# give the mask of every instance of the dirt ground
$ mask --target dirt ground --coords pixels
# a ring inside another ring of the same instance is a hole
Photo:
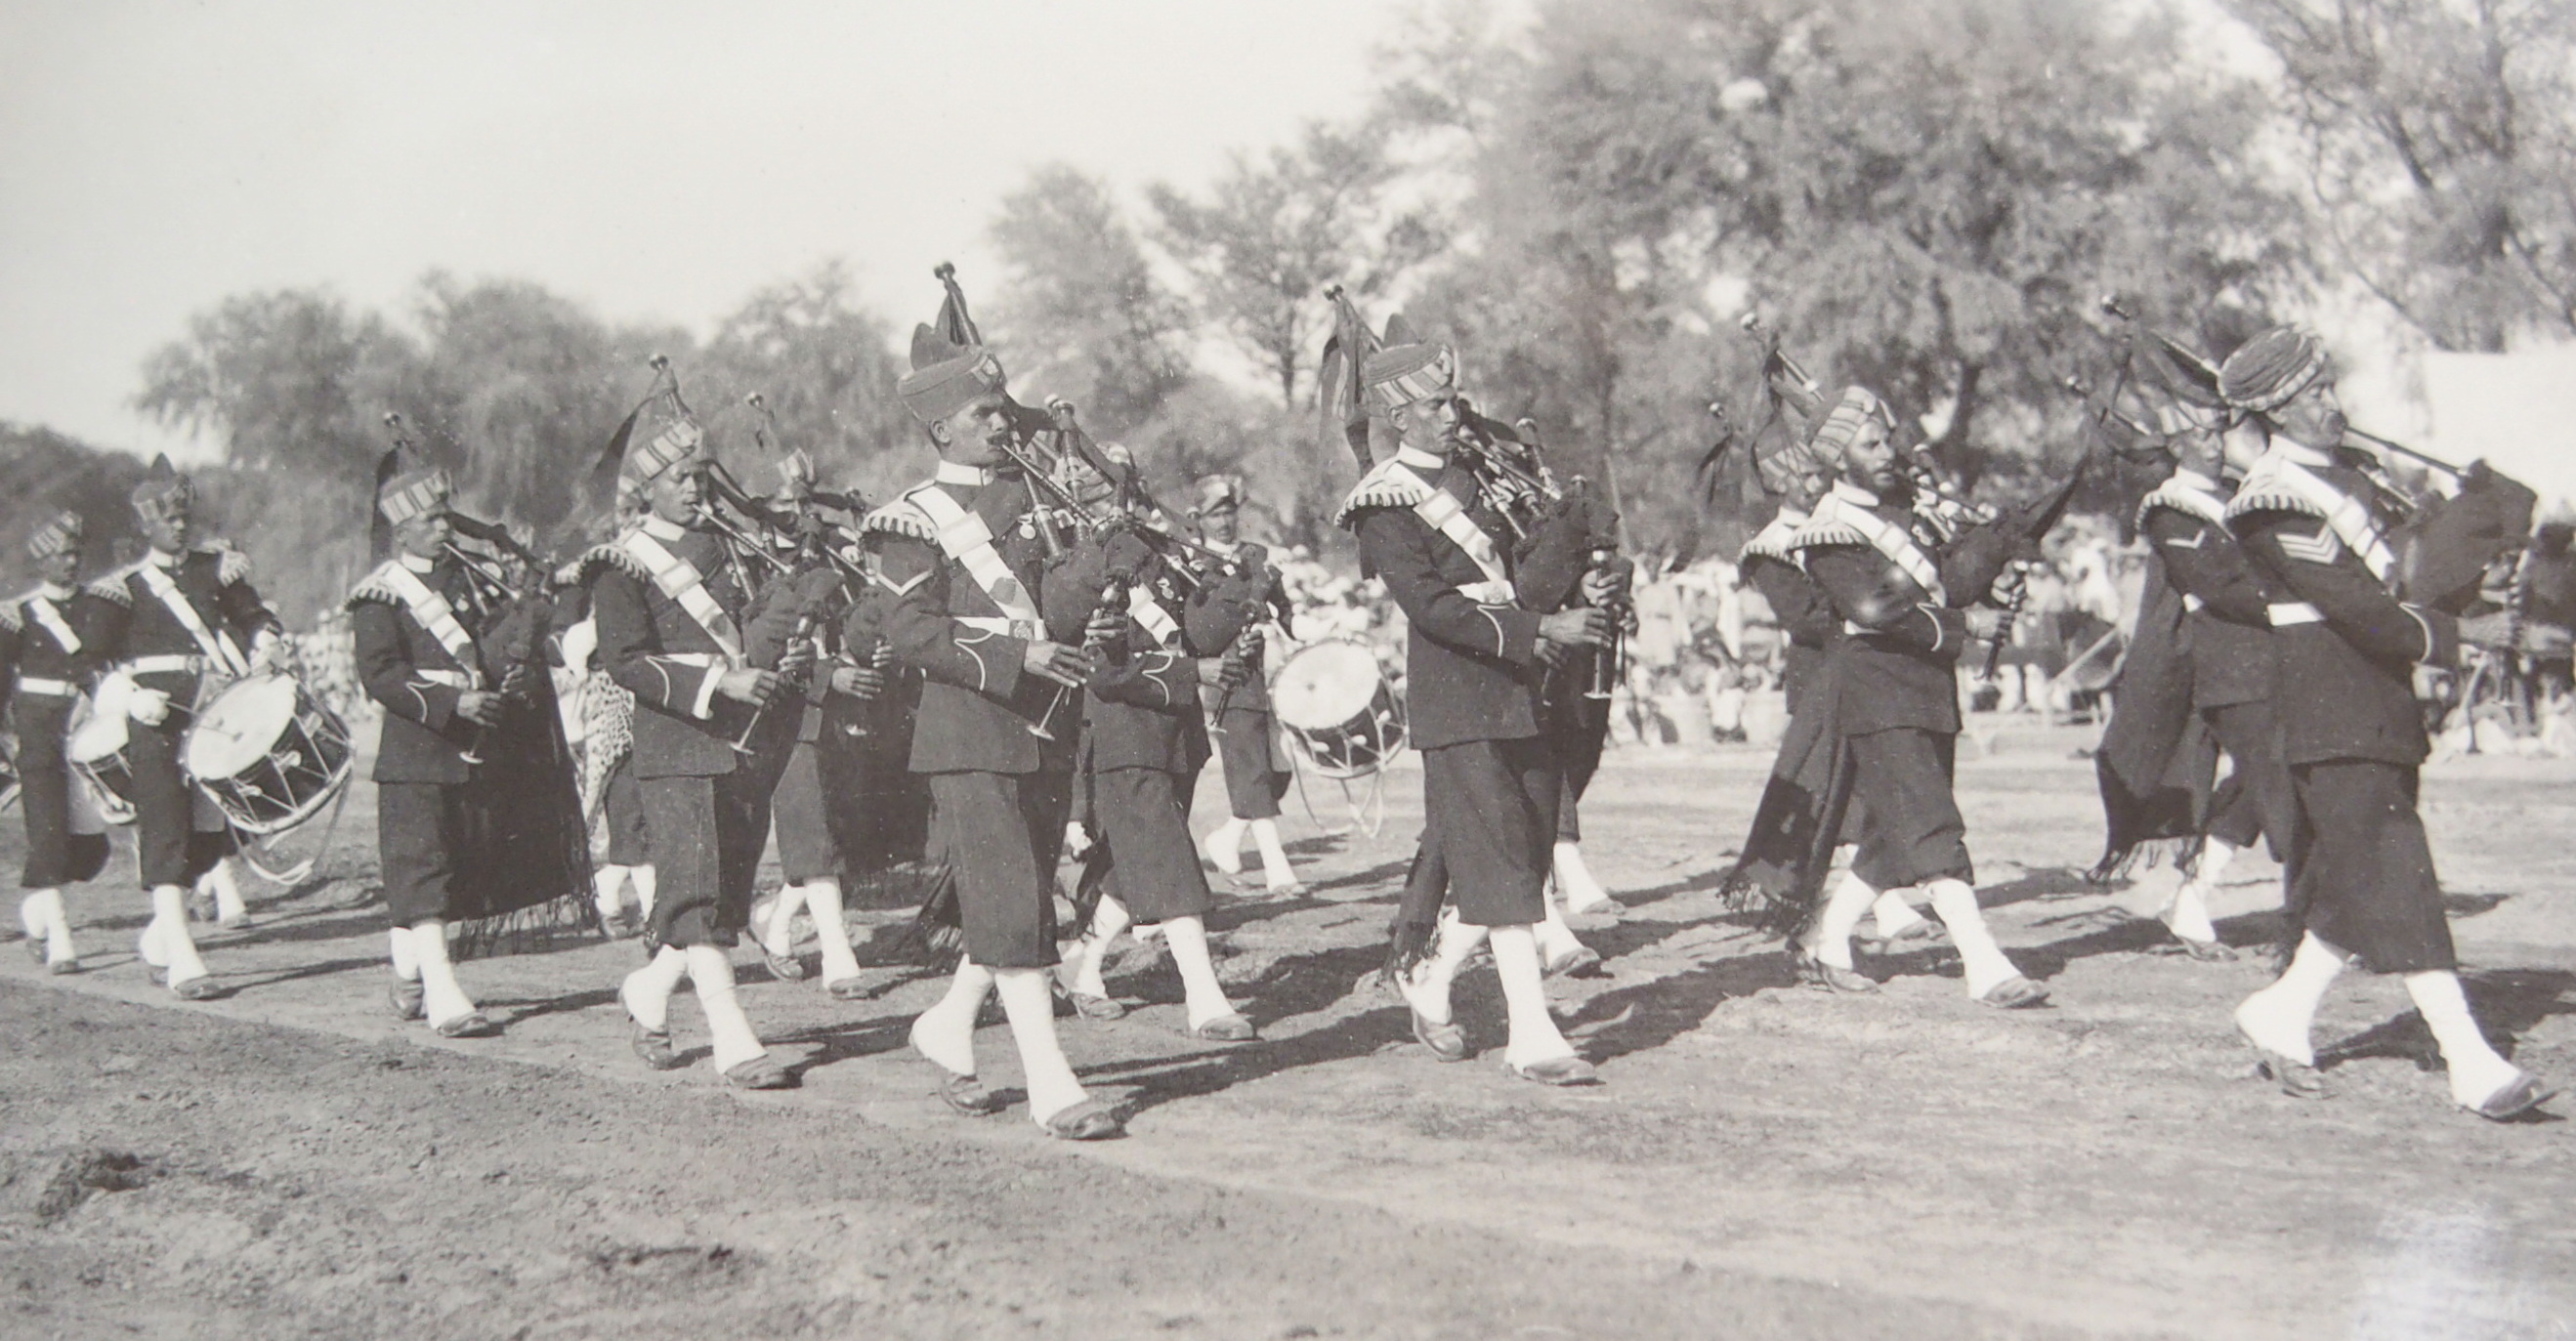
[[[253,889],[257,927],[203,938],[232,998],[192,1007],[149,985],[131,947],[144,912],[127,857],[71,898],[88,972],[49,978],[13,951],[0,965],[0,1333],[8,1336],[901,1337],[2562,1337],[2576,1334],[2576,1137],[2561,1119],[2493,1125],[2450,1109],[2425,1033],[2395,980],[2347,978],[2324,1013],[2332,1097],[2302,1104],[2253,1079],[2225,1012],[2268,976],[2262,960],[2207,966],[2159,950],[2160,929],[2122,910],[2152,905],[2169,872],[2105,893],[2081,882],[2100,842],[2085,730],[2013,728],[1960,766],[1982,894],[2005,945],[2057,994],[2053,1009],[2003,1015],[1965,1001],[1953,964],[1932,953],[1866,963],[1888,990],[1848,999],[1796,989],[1776,948],[1724,916],[1711,892],[1748,820],[1767,759],[1754,750],[1614,751],[1585,813],[1590,860],[1624,908],[1578,922],[1605,971],[1552,984],[1565,1024],[1607,1083],[1548,1091],[1502,1073],[1500,1002],[1489,971],[1469,975],[1459,1001],[1479,1058],[1441,1066],[1411,1040],[1398,1002],[1357,982],[1380,959],[1384,921],[1419,819],[1418,774],[1394,774],[1378,834],[1352,833],[1338,793],[1286,825],[1315,889],[1294,902],[1232,901],[1215,916],[1223,974],[1265,1040],[1236,1048],[1186,1040],[1169,963],[1131,946],[1110,983],[1142,1008],[1120,1023],[1062,1023],[1085,1081],[1134,1111],[1128,1139],[1079,1147],[1045,1139],[1020,1107],[984,1121],[950,1116],[902,1033],[940,984],[887,949],[862,950],[876,999],[847,1005],[744,964],[745,1003],[805,1087],[783,1095],[732,1095],[705,1065],[703,1023],[684,997],[672,1021],[698,1066],[656,1076],[631,1059],[611,990],[637,948],[591,941],[462,966],[504,1038],[446,1043],[387,1015],[368,787],[361,783],[318,878],[295,890]],[[2526,1067],[2576,1082],[2576,765],[2479,757],[2431,769],[2425,802],[2476,1004]],[[2230,870],[2222,929],[2249,948],[2272,938],[2278,871],[2252,858]],[[980,1036],[989,1082],[1017,1084],[1005,1030]]]

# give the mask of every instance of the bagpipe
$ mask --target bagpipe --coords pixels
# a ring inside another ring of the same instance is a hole
[[[821,631],[842,621],[868,577],[854,531],[824,515],[824,508],[836,509],[856,520],[871,506],[863,495],[816,489],[811,460],[800,449],[780,453],[775,417],[762,394],[753,391],[744,400],[754,414],[754,444],[780,463],[782,486],[777,503],[754,498],[720,462],[707,462],[708,496],[699,513],[735,550],[756,553],[771,575],[751,592],[755,612],[744,628],[746,662],[759,669],[778,669],[800,645],[811,653],[787,679],[789,687],[802,688],[815,673],[828,674]],[[787,692],[783,690],[755,709],[731,745],[737,754],[749,754],[770,710]]]
[[[457,563],[468,577],[468,590],[494,688],[515,711],[531,705],[530,679],[543,673],[533,667],[554,624],[556,587],[550,566],[502,525],[452,509],[447,514],[451,537],[440,546],[445,556]],[[388,412],[382,417],[393,443],[377,463],[378,490],[398,471],[405,453],[417,454],[398,413]],[[461,756],[468,764],[482,764],[496,726],[483,726]],[[380,561],[392,551],[391,532],[380,511],[373,514],[373,552]],[[460,538],[481,548],[468,548]]]
[[[1582,580],[1589,572],[1611,573],[1617,581],[1606,609],[1613,621],[1612,642],[1594,651],[1581,690],[1588,699],[1607,699],[1623,675],[1627,635],[1634,630],[1635,616],[1624,577],[1618,513],[1587,477],[1576,475],[1561,484],[1546,462],[1544,441],[1535,420],[1523,416],[1508,426],[1479,412],[1469,396],[1454,397],[1457,419],[1452,456],[1476,478],[1480,491],[1493,505],[1513,535],[1517,594],[1524,607],[1544,614],[1583,604]]]
[[[1621,674],[1626,638],[1636,621],[1628,594],[1617,510],[1580,474],[1561,484],[1545,461],[1545,449],[1536,421],[1523,416],[1509,425],[1479,413],[1469,396],[1453,395],[1457,421],[1451,440],[1454,461],[1466,467],[1512,534],[1517,599],[1526,609],[1549,614],[1582,602],[1582,577],[1596,570],[1614,577],[1613,642],[1597,651],[1582,690],[1587,698],[1606,699]],[[1322,291],[1334,308],[1334,334],[1328,339],[1317,376],[1322,432],[1327,441],[1338,437],[1352,452],[1364,474],[1374,465],[1369,445],[1371,417],[1363,377],[1366,360],[1383,346],[1342,286],[1335,283]],[[1389,318],[1388,338],[1401,342],[1410,337],[1400,316]]]
[[[1999,580],[2040,558],[2039,544],[2062,516],[2094,455],[2089,449],[2065,480],[2018,504],[1998,506],[1975,502],[1949,487],[1919,441],[1903,451],[1913,513],[1942,548],[1945,572],[1955,576],[1955,589],[1985,597]],[[1781,345],[1779,337],[1749,310],[1738,324],[1763,349],[1764,394],[1800,412],[1812,430],[1828,413],[1824,388]],[[2016,583],[2004,603],[2005,628],[1989,646],[1983,674],[1991,678],[2026,595],[2027,585]],[[1712,412],[1722,416],[1722,405],[1712,405]],[[1712,459],[1727,445],[1722,440]]]
[[[2491,571],[2505,556],[2528,550],[2538,499],[2532,488],[2476,460],[2465,467],[2346,423],[2344,446],[2373,459],[2359,469],[2372,481],[2379,503],[2395,520],[2390,539],[2399,556],[2396,593],[2408,601],[2457,614],[2479,599]],[[2249,417],[2229,407],[2220,392],[2220,367],[2185,340],[2139,321],[2117,295],[2104,295],[2100,308],[2130,330],[2123,368],[2143,364],[2163,390],[2221,432],[2239,430]],[[2381,464],[2389,458],[2402,459],[2451,481],[2451,491],[2412,488]],[[2165,437],[2121,412],[2112,420],[2137,439]]]

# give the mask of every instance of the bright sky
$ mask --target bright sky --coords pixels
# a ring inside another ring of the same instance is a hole
[[[983,234],[997,201],[1034,166],[1063,159],[1133,190],[1156,179],[1194,188],[1223,169],[1228,151],[1284,141],[1307,119],[1354,114],[1367,92],[1369,52],[1410,9],[1402,0],[937,0],[696,4],[635,0],[120,3],[115,0],[13,0],[0,11],[0,419],[47,424],[102,445],[149,451],[180,444],[128,408],[145,354],[222,296],[271,287],[329,285],[360,306],[393,307],[426,269],[534,279],[613,318],[677,320],[702,332],[755,288],[837,255],[852,263],[867,302],[903,322],[935,310],[934,262],[955,259],[972,294],[996,282]]]

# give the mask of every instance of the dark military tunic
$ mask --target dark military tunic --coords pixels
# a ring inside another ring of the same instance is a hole
[[[1224,777],[1231,816],[1245,820],[1276,818],[1292,774],[1278,767],[1272,744],[1276,728],[1261,644],[1256,639],[1241,683],[1217,691],[1212,710],[1216,752]],[[1244,543],[1229,548],[1206,542],[1254,572],[1266,568],[1268,552],[1261,545]]]
[[[1810,573],[1845,628],[1828,652],[1828,688],[1851,772],[1851,796],[1863,811],[1853,871],[1878,890],[1916,886],[1946,877],[1973,882],[1973,870],[1951,784],[1960,725],[1955,666],[1969,639],[1959,607],[1985,597],[1985,583],[1965,578],[1908,507],[1844,482],[1795,538]]]
[[[1775,625],[1786,640],[1782,680],[1787,712],[1795,717],[1826,656],[1826,650],[1842,627],[1829,601],[1807,572],[1791,542],[1798,529],[1809,521],[1808,513],[1785,507],[1745,545],[1738,562],[1741,581],[1757,590],[1772,611]]]
[[[104,833],[73,833],[73,781],[65,755],[72,711],[97,674],[100,634],[109,608],[88,592],[47,586],[0,605],[0,692],[8,695],[18,742],[16,761],[28,844],[21,885],[34,890],[94,879],[103,868],[110,849]]]
[[[1362,479],[1342,509],[1341,523],[1356,531],[1364,558],[1408,617],[1407,710],[1413,741],[1424,757],[1425,860],[1438,862],[1466,924],[1489,926],[1529,925],[1541,920],[1563,785],[1559,761],[1539,718],[1538,613],[1517,605],[1505,525],[1483,498],[1471,473],[1438,457],[1407,447]],[[1467,545],[1423,514],[1423,508],[1461,516],[1490,558],[1481,563]],[[1405,918],[1417,922],[1420,911],[1409,896]]]
[[[2190,669],[2192,702],[2233,762],[2233,771],[2210,800],[2208,835],[2237,848],[2249,847],[2259,837],[2268,838],[2275,859],[2288,860],[2295,831],[2295,801],[2272,702],[2279,686],[2267,613],[2277,594],[2277,583],[2249,562],[2225,523],[2225,506],[2216,481],[2181,471],[2148,496],[2141,506],[2141,530],[2154,546],[2169,582],[2183,597],[2182,643]]]
[[[2412,683],[2416,664],[2455,665],[2459,649],[2456,619],[2442,612],[2399,602],[2388,591],[2396,566],[2375,487],[2367,476],[2336,456],[2278,437],[2231,502],[2226,518],[2254,566],[2279,586],[2268,613],[2283,691],[2275,701],[2300,815],[2294,895],[2308,931],[2381,972],[2414,972],[2457,967],[2433,862],[2417,806],[2418,769],[2430,747]]]
[[[1058,961],[1052,879],[1072,798],[1073,749],[1081,724],[1080,694],[1024,670],[1027,649],[1057,614],[1039,607],[1041,543],[1022,523],[1029,504],[1025,485],[970,468],[943,465],[939,477],[870,515],[867,526],[889,596],[881,630],[901,663],[920,672],[923,681],[911,740],[910,769],[929,778],[933,804],[932,857],[943,864],[942,887],[924,913],[935,924],[960,926],[970,961],[991,968],[1049,967]],[[987,537],[1016,616],[987,591],[967,562],[970,531]],[[969,526],[953,531],[944,517],[951,505]],[[1042,722],[1054,739],[1044,741],[1031,729]],[[1086,612],[1066,612],[1077,627]]]
[[[282,627],[250,582],[248,558],[233,550],[194,549],[181,556],[154,552],[141,562],[88,588],[112,605],[100,625],[99,653],[102,669],[123,669],[137,685],[167,693],[171,710],[159,725],[129,721],[141,882],[147,888],[190,884],[234,848],[229,831],[192,834],[193,788],[181,765],[181,747],[208,684],[245,674],[257,639]],[[179,610],[189,611],[204,637],[193,631]]]
[[[770,799],[792,746],[797,717],[792,708],[762,712],[716,693],[723,675],[752,663],[751,649],[784,645],[776,616],[759,620],[718,535],[650,518],[626,538],[592,551],[589,578],[602,664],[616,682],[635,695],[632,762],[644,810],[647,847],[657,884],[649,935],[654,944],[733,946],[747,922],[754,879],[768,833]],[[634,534],[645,536],[690,570],[667,579],[684,589],[691,574],[720,613],[719,627],[735,644],[730,650],[671,592],[639,554]],[[733,748],[755,720],[745,754]]]
[[[1246,589],[1184,601],[1162,560],[1140,555],[1125,627],[1088,686],[1084,742],[1089,820],[1106,852],[1106,890],[1141,923],[1205,914],[1212,900],[1187,821],[1198,774],[1211,752],[1203,720],[1199,658],[1219,653],[1232,643],[1255,612],[1258,598]]]

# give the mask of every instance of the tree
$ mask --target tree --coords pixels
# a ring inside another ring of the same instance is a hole
[[[2227,8],[2255,32],[2281,63],[2313,193],[2337,263],[2442,349],[2500,351],[2517,332],[2576,335],[2576,98],[2570,71],[2576,59],[2576,7],[2565,0],[2227,0]]]
[[[690,342],[684,331],[653,328],[614,330],[582,307],[529,281],[485,280],[469,284],[435,271],[423,279],[413,315],[428,337],[420,369],[407,397],[419,410],[408,415],[417,441],[457,473],[461,504],[540,537],[551,536],[579,510],[582,474],[646,383],[645,360],[655,352],[668,353],[687,371]]]
[[[891,350],[888,322],[854,305],[849,274],[839,261],[824,263],[804,276],[759,290],[723,321],[704,353],[703,383],[710,400],[699,409],[733,411],[749,395],[759,393],[778,422],[777,456],[800,448],[812,457],[825,483],[855,482],[880,498],[901,484],[921,435],[892,393],[901,370]],[[732,437],[731,453],[747,462],[752,438],[747,428]],[[745,472],[745,480],[760,488],[768,483]]]
[[[400,384],[419,355],[413,345],[374,314],[353,316],[338,297],[322,290],[281,290],[233,297],[190,319],[187,336],[153,351],[144,365],[144,385],[133,404],[163,424],[214,437],[230,464],[340,481],[367,480],[380,447],[371,406]]]
[[[1122,217],[1107,185],[1061,164],[1038,169],[1027,185],[1004,199],[991,235],[1009,271],[992,336],[1008,335],[1006,357],[1017,385],[1043,387],[1079,402],[1095,433],[1114,436],[1146,421],[1190,376],[1183,350],[1189,323],[1186,306],[1160,282],[1132,226]]]
[[[1925,427],[1937,452],[1965,476],[2075,442],[2077,409],[2057,383],[2103,348],[2091,300],[2112,288],[2169,321],[2232,305],[2263,307],[2301,290],[2295,207],[2271,187],[2253,150],[2264,107],[2244,84],[2191,61],[2163,13],[2064,0],[1944,0],[1898,8],[1856,0],[1635,0],[1613,5],[1549,4],[1525,37],[1416,64],[1389,95],[1428,137],[1465,159],[1468,188],[1454,215],[1470,231],[1418,307],[1443,313],[1469,347],[1464,362],[1493,398],[1523,398],[1605,453],[1598,468],[1647,484],[1621,490],[1650,544],[1696,544],[1683,459],[1705,445],[1709,395],[1750,384],[1749,342],[1718,336],[1745,300],[1768,312],[1820,377],[1870,384]]]
[[[1357,295],[1374,295],[1436,246],[1436,235],[1418,212],[1385,218],[1380,196],[1398,170],[1385,154],[1383,132],[1371,124],[1349,131],[1312,122],[1297,145],[1254,156],[1237,153],[1205,204],[1161,183],[1147,192],[1160,221],[1154,238],[1191,269],[1198,310],[1278,383],[1283,407],[1296,408],[1301,379],[1327,316],[1315,299],[1327,284],[1341,282]]]

